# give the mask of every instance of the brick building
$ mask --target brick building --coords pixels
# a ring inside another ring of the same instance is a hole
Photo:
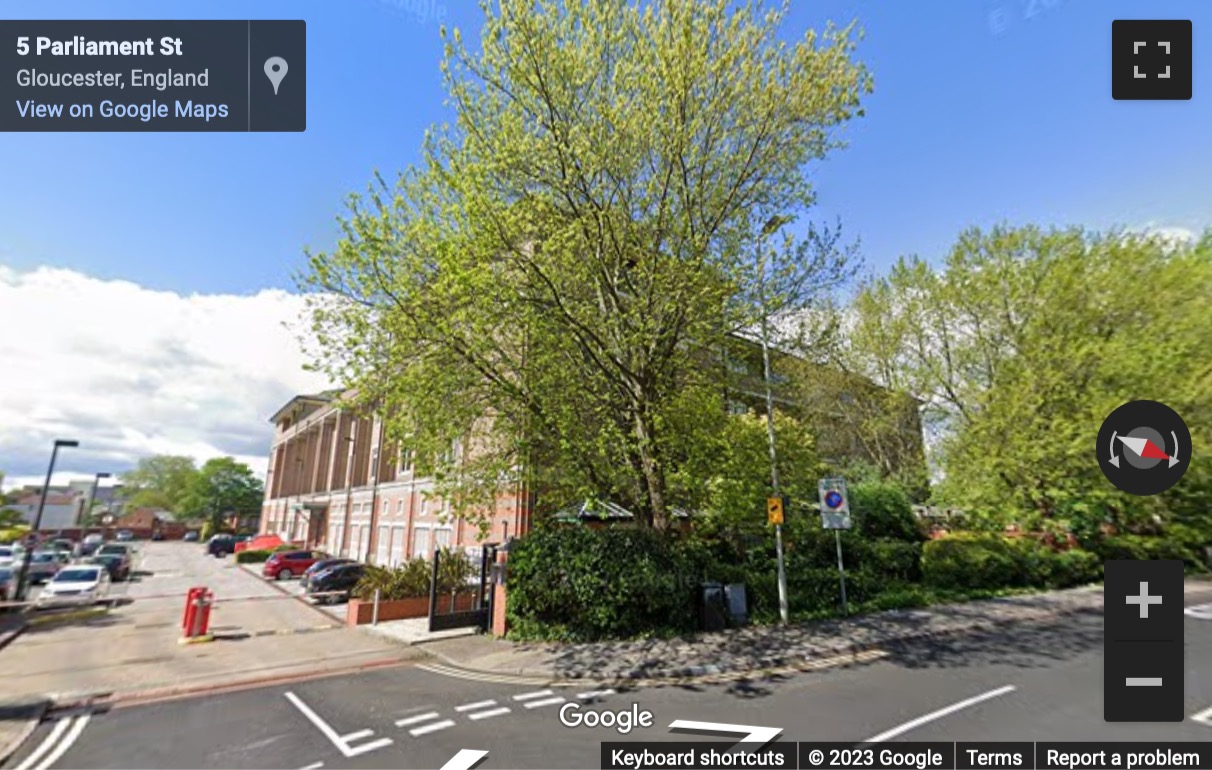
[[[430,557],[436,547],[457,547],[473,556],[482,542],[477,525],[458,519],[442,520],[449,509],[440,501],[426,496],[433,490],[432,479],[417,475],[410,455],[386,440],[383,422],[376,416],[361,416],[336,406],[337,391],[294,397],[271,418],[276,428],[266,481],[266,495],[259,531],[379,565],[396,565],[414,557]],[[499,498],[486,542],[499,542],[529,530],[530,508],[527,495],[519,488]]]

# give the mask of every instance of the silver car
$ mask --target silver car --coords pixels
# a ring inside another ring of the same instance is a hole
[[[32,554],[29,569],[28,579],[31,584],[37,584],[44,583],[53,578],[64,564],[61,558],[56,552],[39,551]]]

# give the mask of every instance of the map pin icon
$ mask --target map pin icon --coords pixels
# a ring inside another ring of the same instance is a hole
[[[274,57],[267,59],[264,65],[264,70],[266,75],[272,83],[274,90],[276,96],[278,93],[279,85],[286,75],[288,71],[288,66],[286,61],[280,57]]]

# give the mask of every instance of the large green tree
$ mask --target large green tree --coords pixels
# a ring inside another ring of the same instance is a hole
[[[158,455],[140,459],[135,469],[120,475],[127,495],[127,503],[130,508],[153,508],[176,512],[180,509],[185,496],[198,471],[193,459],[185,456]]]
[[[457,29],[449,38],[442,68],[457,120],[430,133],[421,166],[352,200],[343,240],[334,253],[314,255],[301,285],[313,292],[318,367],[357,391],[359,401],[387,412],[392,434],[432,465],[441,490],[464,515],[474,516],[522,466],[532,471],[532,483],[555,501],[589,495],[616,498],[658,528],[667,524],[670,509],[697,494],[677,464],[695,452],[686,443],[713,436],[716,419],[694,405],[710,404],[724,385],[724,374],[707,363],[732,331],[752,327],[761,313],[786,313],[805,303],[814,272],[837,267],[792,248],[775,249],[766,282],[760,281],[754,245],[773,216],[795,216],[813,203],[806,166],[841,145],[834,131],[857,113],[870,76],[853,58],[856,30],[828,28],[787,42],[777,36],[788,7],[769,13],[761,3],[724,0],[504,0],[483,4],[482,50],[470,52]],[[473,437],[459,464],[443,462],[453,439]]]
[[[249,467],[231,457],[212,458],[204,463],[191,480],[181,502],[181,514],[191,518],[206,518],[211,523],[212,529],[217,529],[227,514],[253,514],[261,509],[264,498],[263,484]]]
[[[851,367],[880,381],[921,395],[938,439],[938,460],[945,477],[939,488],[940,501],[966,508],[976,518],[997,526],[1011,520],[1031,526],[1053,526],[1088,533],[1106,520],[1130,528],[1161,519],[1197,516],[1195,500],[1208,497],[1211,457],[1200,451],[1212,438],[1207,417],[1212,406],[1212,372],[1207,351],[1212,348],[1212,236],[1188,245],[1131,233],[1006,227],[965,232],[937,268],[920,259],[901,259],[888,276],[872,282],[857,298],[845,357]],[[1118,405],[1138,398],[1166,402],[1187,418],[1195,443],[1192,468],[1173,494],[1139,499],[1119,492],[1101,476],[1094,441],[1103,419]]]

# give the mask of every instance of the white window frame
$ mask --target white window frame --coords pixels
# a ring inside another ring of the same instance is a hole
[[[438,526],[431,529],[432,542],[430,550],[451,548],[454,535],[453,527],[449,526]],[[441,537],[444,533],[446,542],[440,543]]]
[[[376,545],[375,564],[381,566],[385,566],[390,558],[391,548],[391,526],[381,523],[378,527],[378,538]]]
[[[407,528],[404,524],[394,524],[391,528],[391,538],[392,548],[389,556],[390,566],[397,567],[404,562],[405,551],[407,546],[406,538]]]
[[[413,529],[411,546],[413,558],[421,557],[427,560],[432,557],[432,526],[428,524],[416,524]],[[418,535],[424,532],[425,548],[418,550]]]

